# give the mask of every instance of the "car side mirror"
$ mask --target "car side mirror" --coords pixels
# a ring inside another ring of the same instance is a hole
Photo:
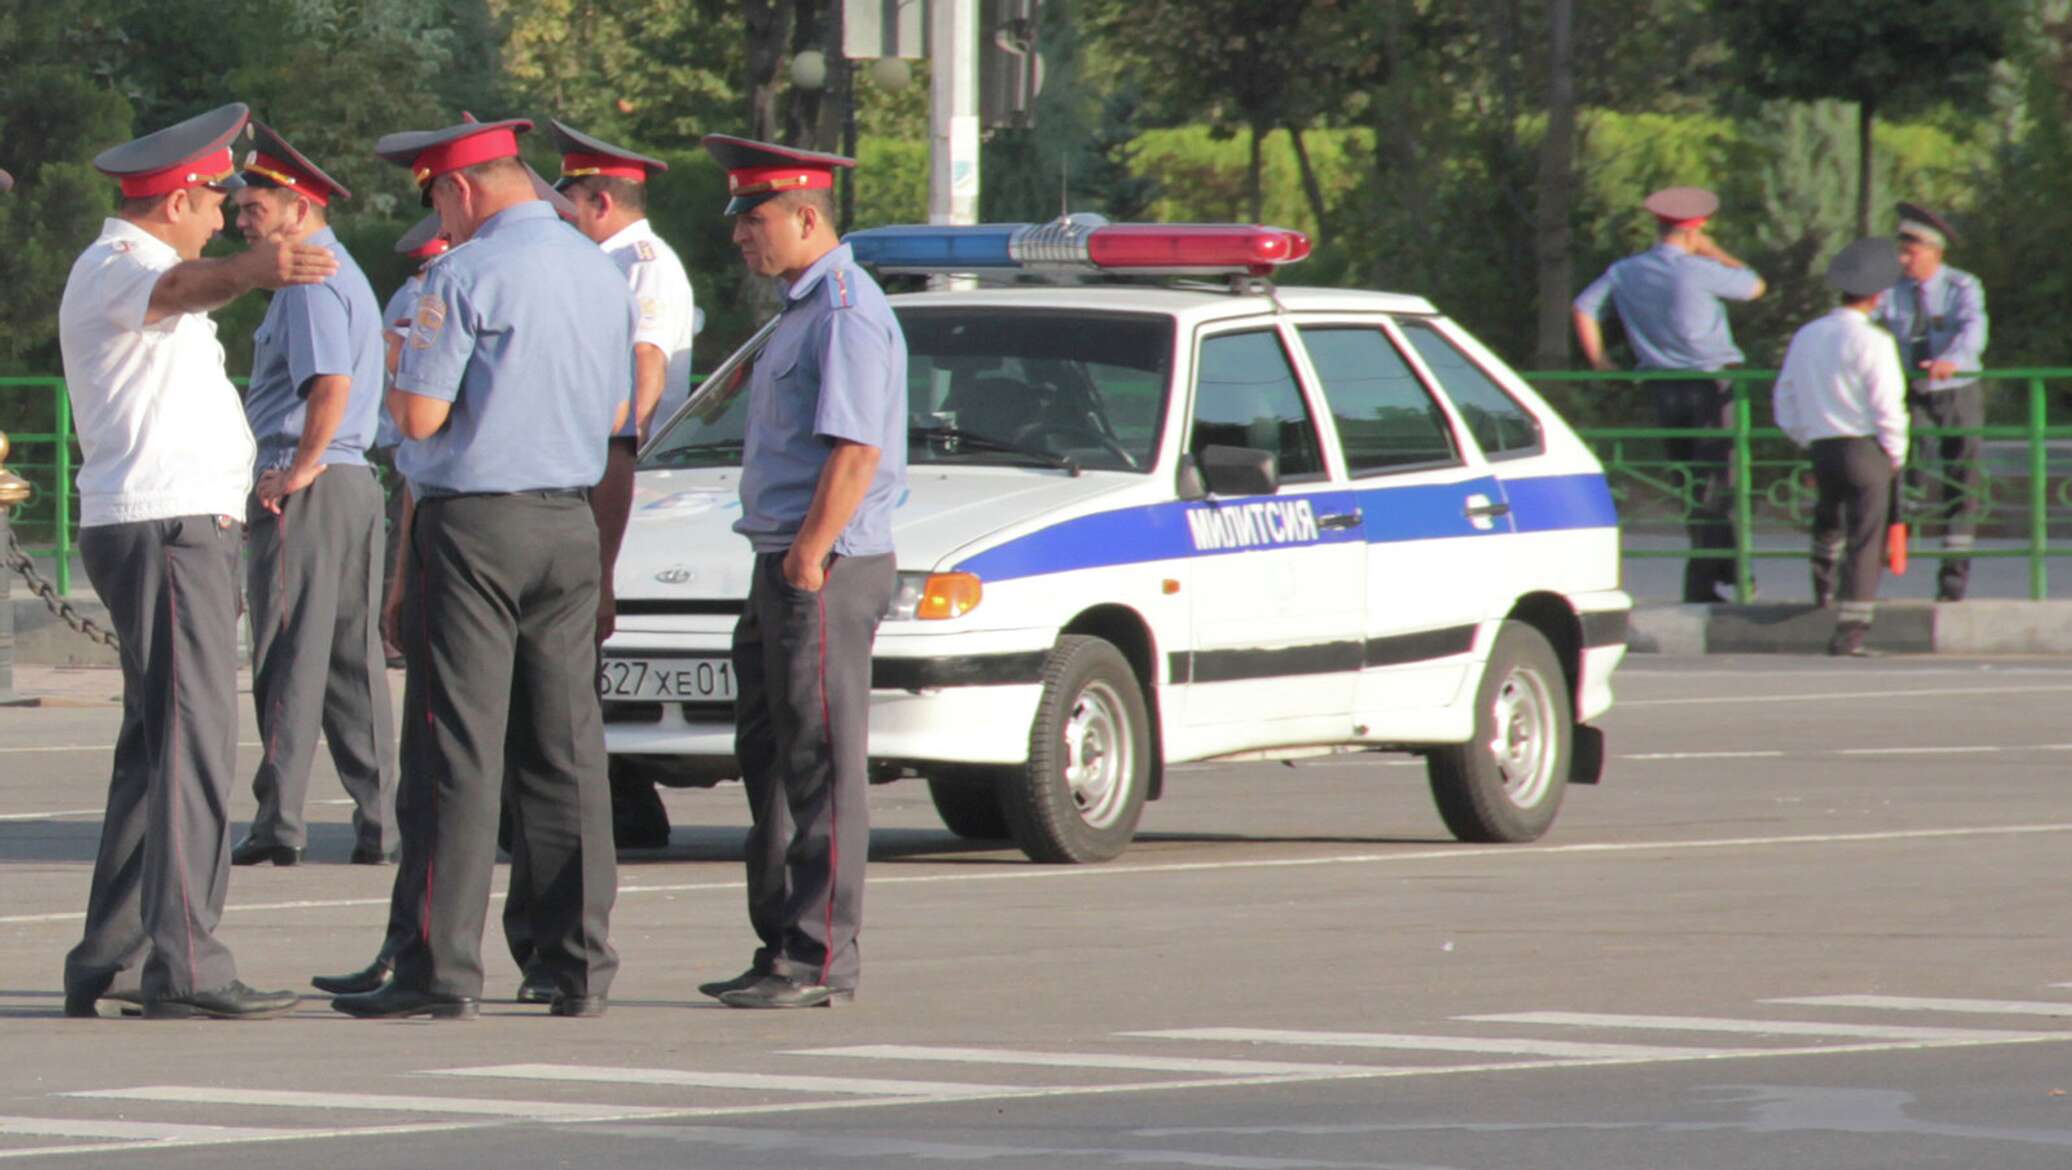
[[[1208,445],[1195,455],[1201,478],[1208,492],[1220,496],[1276,495],[1278,488],[1277,456],[1274,452],[1253,448],[1217,445]]]

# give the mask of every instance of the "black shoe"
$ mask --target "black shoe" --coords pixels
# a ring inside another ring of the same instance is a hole
[[[729,1007],[751,1009],[782,1009],[824,1007],[835,1001],[838,993],[824,985],[800,983],[777,975],[768,975],[748,987],[727,992],[718,998]],[[853,991],[840,996],[845,1002],[853,997]]]
[[[480,1007],[474,997],[440,994],[408,988],[392,981],[380,989],[362,994],[341,995],[333,999],[332,1007],[339,1012],[364,1019],[395,1019],[422,1016],[438,1019],[475,1019]]]
[[[592,1018],[604,1016],[607,1008],[607,997],[603,995],[585,995],[577,996],[558,994],[551,999],[550,1016],[576,1018]]]
[[[547,1004],[555,1002],[561,995],[553,978],[544,972],[528,970],[524,975],[515,997],[517,1002],[523,1004]]]
[[[375,962],[360,970],[349,974],[332,976],[319,975],[312,977],[311,983],[317,990],[333,995],[356,995],[374,992],[388,985],[393,977],[392,967],[387,961],[378,958]]]
[[[729,992],[747,989],[768,976],[771,973],[757,969],[754,965],[731,979],[701,983],[697,988],[700,993],[713,998],[720,998]]]
[[[1880,653],[1866,646],[1868,625],[1846,623],[1838,626],[1827,647],[1827,655],[1861,658],[1878,657]]]
[[[124,1016],[139,1016],[143,1014],[144,999],[140,990],[132,989],[116,991],[103,989],[97,990],[76,988],[65,991],[63,1011],[67,1018],[98,1018],[100,1014],[97,1005],[98,1001],[106,1000],[122,1004],[120,1014]]]
[[[266,842],[260,842],[248,837],[239,842],[231,851],[231,863],[235,866],[249,866],[269,862],[276,866],[293,866],[299,863],[302,853],[302,848]]]
[[[200,1015],[218,1019],[244,1020],[263,1019],[285,1014],[295,1008],[301,998],[293,991],[260,991],[234,980],[225,986],[160,997],[145,1001],[144,1016],[153,1019],[178,1019]]]
[[[396,852],[384,852],[378,846],[356,845],[350,856],[350,863],[356,865],[380,866],[394,864],[397,859]]]

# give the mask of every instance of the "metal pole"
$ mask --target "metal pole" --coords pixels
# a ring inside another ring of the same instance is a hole
[[[2046,403],[2043,379],[2033,377],[2029,382],[2028,436],[2029,447],[2030,561],[2030,596],[2033,601],[2047,598],[2047,571],[2046,548],[2048,539],[2045,429],[2046,425]]]
[[[1733,383],[1733,486],[1735,521],[1735,599],[1738,604],[1749,604],[1753,598],[1752,566],[1751,562],[1753,513],[1752,502],[1751,406],[1746,382],[1736,378]]]
[[[67,390],[63,381],[53,381],[55,429],[56,433],[54,510],[55,586],[61,598],[70,596],[74,534],[70,501],[73,488],[72,452],[73,430]]]
[[[0,560],[0,706],[15,705],[21,701],[14,691],[14,627],[11,582],[13,570],[6,562]],[[0,432],[0,550],[11,548],[10,519],[14,507],[27,499],[31,491],[28,483],[4,468],[10,445],[5,432]]]
[[[977,0],[929,0],[929,23],[931,70],[931,156],[929,219],[932,224],[976,225],[979,193],[979,121],[977,107]],[[931,278],[931,288],[972,287],[973,281]]]

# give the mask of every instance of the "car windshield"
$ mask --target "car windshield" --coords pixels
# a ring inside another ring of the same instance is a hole
[[[1148,471],[1154,457],[1168,389],[1174,329],[1170,318],[1156,314],[948,307],[898,310],[908,345],[909,462],[917,464],[982,464],[1083,470]],[[739,466],[746,432],[748,387],[755,358],[752,352],[716,373],[641,458],[643,468]]]

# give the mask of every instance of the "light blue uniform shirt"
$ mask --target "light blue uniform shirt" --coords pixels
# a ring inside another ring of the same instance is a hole
[[[427,270],[398,365],[396,389],[453,403],[448,423],[429,439],[404,441],[396,462],[418,496],[587,488],[601,480],[616,409],[633,397],[632,334],[638,311],[622,273],[593,243],[562,222],[549,204],[535,199],[499,212]]]
[[[320,284],[291,286],[275,292],[255,336],[253,367],[244,402],[245,414],[258,445],[257,471],[286,468],[292,463],[307,417],[306,391],[312,378],[333,375],[350,377],[351,385],[345,412],[324,454],[324,464],[365,465],[365,451],[374,440],[382,405],[384,378],[381,315],[368,280],[328,226],[311,235],[306,242],[326,247],[338,261],[336,273]]]
[[[416,300],[422,286],[422,273],[413,273],[391,297],[383,309],[384,346],[389,335],[394,334],[407,338]],[[378,448],[393,448],[402,442],[401,432],[386,408],[384,394],[384,406],[378,413],[377,431],[374,446]],[[392,380],[388,380],[384,387],[392,386]]]
[[[1923,283],[1906,277],[1886,293],[1874,318],[1896,338],[1908,381],[1919,386],[1924,377],[1912,353],[1911,341],[1919,307],[1924,299],[1927,310],[1927,358],[1950,360],[1960,372],[1979,369],[1988,338],[1988,323],[1983,286],[1975,275],[1943,265]],[[1928,391],[1950,389],[1977,381],[1969,376],[1925,383]]]
[[[1721,299],[1747,301],[1756,296],[1761,278],[1751,269],[1732,267],[1664,243],[1615,263],[1572,302],[1575,309],[1601,320],[1607,299],[1614,304],[1642,369],[1712,371],[1741,363],[1745,358],[1733,340]]]
[[[809,267],[790,287],[775,330],[753,366],[740,492],[744,515],[733,528],[748,537],[757,553],[787,551],[807,514],[835,439],[877,447],[881,454],[874,478],[852,518],[836,540],[833,552],[848,557],[892,552],[891,513],[906,484],[906,394],[907,348],[901,328],[877,282],[855,265],[850,247],[843,243]]]

